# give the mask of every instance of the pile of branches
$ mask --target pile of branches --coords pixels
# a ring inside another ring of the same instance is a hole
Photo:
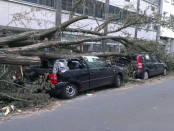
[[[50,96],[49,94],[45,88],[43,90],[43,87],[48,86],[46,82],[40,76],[40,83],[37,82],[35,85],[34,82],[28,81],[25,77],[21,79],[21,83],[15,83],[13,79],[12,78],[14,74],[15,69],[14,66],[8,65],[8,67],[6,67],[8,71],[4,73],[4,74],[0,79],[0,108],[1,108],[8,105],[13,105],[17,108],[37,108],[44,107],[49,104],[52,100],[51,98],[50,100]]]

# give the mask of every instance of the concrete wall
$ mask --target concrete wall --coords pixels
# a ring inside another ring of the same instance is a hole
[[[135,11],[137,7],[137,0],[130,0],[130,2],[128,2],[124,0],[110,0],[110,4],[114,6],[116,6],[122,8],[127,6],[131,7],[129,10]],[[102,0],[104,1],[106,0]]]
[[[99,25],[97,24],[101,24],[105,21],[104,20],[98,19],[97,21],[91,17],[91,19],[82,20],[71,25],[70,27],[73,28],[80,28],[84,29],[93,30]],[[143,29],[138,31],[138,38],[143,39],[150,40],[154,40],[155,42],[156,38],[156,33],[157,35],[156,31],[147,31]],[[129,27],[119,32],[110,34],[112,36],[120,36],[127,37],[128,33],[130,36],[128,37],[134,37],[135,29],[135,27]],[[108,31],[112,31],[115,30],[121,26],[121,24],[117,24],[113,23],[115,24],[109,24],[108,29]],[[65,13],[63,13],[62,16],[62,22],[64,22],[68,20],[69,19],[69,15]]]
[[[163,42],[163,40],[160,41],[165,45],[165,49],[167,54],[174,53],[174,32],[168,28],[161,27],[160,30],[160,37],[165,38],[166,40],[166,42]],[[173,15],[174,17],[174,11],[173,13],[174,8],[174,4],[171,3],[171,0],[161,0],[161,14],[167,16],[165,17],[170,17],[170,15]]]
[[[174,17],[174,6],[171,2],[171,0],[162,0],[162,6],[161,10],[162,8],[161,12],[164,16],[164,12],[166,17],[170,17],[170,15],[173,15]],[[165,37],[174,38],[174,32],[172,30],[165,28],[161,27],[161,29],[160,36]]]
[[[56,15],[56,11],[53,9],[48,7],[42,6],[40,6],[36,4],[32,4],[27,2],[23,2],[12,0],[1,0],[0,3],[0,26],[5,26],[7,25],[11,27],[25,28],[34,29],[41,29],[53,27],[55,26]],[[71,25],[70,27],[73,28],[81,28],[90,30],[94,30],[96,27],[104,22],[104,20],[100,19],[95,19],[91,17],[89,18],[91,19],[82,20]],[[151,30],[152,31],[146,31],[142,29],[143,30],[138,31],[138,38],[143,39],[152,40],[156,40],[156,32]],[[137,3],[137,0],[130,0],[130,2],[128,2],[121,0],[110,0],[110,4],[116,6],[120,7],[124,7],[128,5],[132,5],[136,10]],[[127,34],[130,34],[130,37],[134,37],[135,29],[135,27],[130,27],[125,29],[121,32],[110,34],[113,36],[122,36],[127,37]],[[68,21],[69,17],[69,12],[63,11],[62,12],[62,22]],[[122,25],[118,24],[117,24],[113,23],[115,24],[109,24],[108,29],[109,31],[117,29],[117,28]],[[142,0],[140,5],[147,5],[139,8],[145,9],[150,4],[146,3],[142,3]],[[105,0],[97,0],[100,1],[105,2]]]
[[[55,26],[55,10],[47,7],[41,6],[39,6],[35,4],[30,4],[26,2],[22,2],[13,0],[0,0],[0,26],[5,26],[21,28],[36,29],[41,29],[50,28]]]
[[[150,3],[143,0],[140,0],[140,9],[142,12],[142,13],[146,12],[147,15],[150,16],[155,12],[159,12],[159,10],[158,5],[155,5]],[[154,11],[152,10],[154,7]]]
[[[103,22],[103,20],[99,19],[97,21],[95,20],[93,19],[95,18],[89,17],[89,19],[87,19],[81,20],[70,25],[71,28],[80,28],[84,29],[89,30],[96,28],[98,24],[102,24]],[[62,22],[64,22],[68,20],[69,20],[69,13],[67,12],[68,13],[62,12]]]
[[[137,39],[138,38],[146,40],[149,40],[156,41],[157,33],[156,31],[152,31],[140,30],[142,31],[138,31],[137,35]]]

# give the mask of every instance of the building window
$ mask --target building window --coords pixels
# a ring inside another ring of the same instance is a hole
[[[37,3],[37,0],[23,0],[25,1],[35,3]]]
[[[123,9],[122,12],[122,19],[126,19],[127,18],[129,14],[128,15],[128,11]]]
[[[46,5],[46,0],[39,0],[39,4],[44,5]]]
[[[161,0],[143,0],[145,1],[152,4],[157,5],[159,5],[160,1]]]
[[[46,0],[46,6],[55,7],[55,0]]]
[[[171,4],[173,4],[174,6],[174,0],[171,0]]]
[[[62,0],[62,9],[64,10],[71,11],[72,9],[72,0]]]
[[[56,7],[54,6],[55,4],[55,0],[23,0],[25,1],[33,3],[37,3],[38,4],[47,6],[52,7]]]
[[[104,3],[96,1],[95,4],[95,17],[102,18],[103,18],[104,12]]]
[[[121,20],[122,18],[122,11],[119,7],[115,7],[115,14],[117,17],[117,18]]]
[[[158,26],[157,25],[153,25],[153,29],[154,31],[158,31]]]
[[[85,0],[85,14],[91,16],[95,15],[94,14],[94,1],[92,0]]]
[[[109,5],[109,14],[113,15],[114,13],[115,15],[115,10],[114,12],[115,7],[111,5]]]
[[[120,7],[116,7],[111,5],[109,7],[109,14],[111,15],[115,15],[119,22],[123,22],[121,21],[125,19],[130,15],[132,15],[133,17],[133,13],[127,10],[119,8]]]
[[[75,7],[76,13],[83,14],[85,13],[83,13],[84,5],[84,0],[76,0],[75,3]]]
[[[172,15],[170,15],[170,24],[173,25],[174,25],[174,16]]]
[[[151,6],[151,11],[155,11],[155,7],[153,6]]]

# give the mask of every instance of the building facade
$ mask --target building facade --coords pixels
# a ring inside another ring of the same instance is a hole
[[[0,27],[4,28],[4,27],[8,26],[12,30],[16,30],[16,31],[20,30],[35,29],[44,29],[53,27],[56,25],[57,17],[61,17],[58,19],[62,22],[64,22],[71,18],[70,12],[74,11],[73,15],[79,16],[80,15],[88,15],[89,19],[80,21],[73,24],[69,27],[78,29],[80,28],[89,30],[93,30],[106,21],[109,16],[115,15],[120,19],[113,22],[100,31],[106,33],[115,30],[122,25],[126,17],[129,13],[140,14],[146,9],[147,15],[151,16],[155,12],[159,12],[159,4],[158,0],[107,0],[90,0],[81,0],[81,3],[76,3],[76,0],[0,0]],[[135,38],[142,39],[150,41],[157,41],[158,32],[155,26],[150,24],[142,28],[138,28],[135,26],[131,26],[122,30],[122,31],[114,33],[114,32],[108,35],[115,36],[119,36]],[[100,42],[96,42],[84,43],[83,50],[92,52],[96,52],[101,51],[102,45],[102,41]],[[105,48],[106,51],[120,51],[121,44],[110,40],[106,42],[107,46]],[[61,40],[69,40],[80,37],[85,34],[71,33],[67,33],[63,35]],[[62,15],[57,16],[58,13]]]
[[[167,54],[173,54],[174,56],[174,31],[172,29],[166,28],[161,27],[160,30],[160,41],[164,46]],[[163,15],[165,17],[170,20],[170,24],[174,25],[174,11],[173,13],[174,7],[174,0],[161,0],[161,4],[160,9],[161,7],[160,11],[161,15]]]

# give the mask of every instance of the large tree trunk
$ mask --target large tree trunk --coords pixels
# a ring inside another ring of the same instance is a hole
[[[131,43],[125,38],[124,38],[117,36],[99,36],[101,37],[97,37],[87,38],[81,39],[70,41],[46,41],[32,45],[25,46],[21,47],[10,48],[6,48],[2,49],[2,51],[7,52],[20,52],[33,50],[37,50],[43,48],[51,47],[56,46],[60,46],[73,45],[77,45],[81,44],[85,42],[93,42],[102,40],[107,39],[112,39],[116,41],[121,41],[119,42],[124,41],[128,43],[122,43],[126,45],[125,46],[128,44],[133,44]]]
[[[7,54],[0,54],[0,64],[6,64],[21,65],[33,65],[40,64],[40,58],[38,57],[32,57],[22,56]]]
[[[41,59],[57,59],[70,58],[82,56],[87,56],[91,55],[101,57],[116,56],[114,57],[123,56],[127,56],[127,54],[125,53],[121,53],[109,52],[105,53],[101,52],[102,53],[82,54],[63,54],[51,53],[47,53],[41,52],[39,53],[24,53],[24,55],[29,55],[27,56],[22,56],[6,54],[0,54],[0,64],[5,64],[22,65],[36,65],[41,63]]]

